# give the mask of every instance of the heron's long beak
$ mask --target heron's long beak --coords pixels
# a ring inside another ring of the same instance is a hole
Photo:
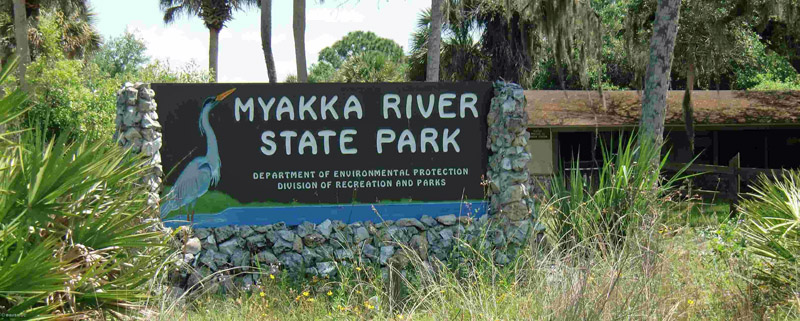
[[[215,100],[219,102],[220,101],[221,101],[231,94],[237,89],[235,88],[233,88],[220,94],[216,96]]]

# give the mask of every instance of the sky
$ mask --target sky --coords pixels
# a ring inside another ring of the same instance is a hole
[[[147,43],[147,55],[154,59],[165,61],[176,67],[192,62],[203,68],[208,67],[208,44],[209,34],[200,18],[184,16],[169,25],[164,24],[157,0],[139,0],[136,4],[121,0],[89,0],[96,15],[96,26],[104,38],[120,36],[127,30],[136,34]],[[430,5],[430,0],[328,0],[322,5],[316,0],[307,0],[306,17],[306,56],[308,66],[317,61],[319,51],[331,45],[349,32],[358,30],[371,31],[382,37],[392,39],[408,51],[409,43],[419,13]],[[260,37],[260,10],[255,7],[234,13],[234,17],[220,33],[219,46],[219,82],[268,82]],[[273,0],[272,17],[273,21],[272,48],[279,82],[296,72],[292,26],[292,0]]]

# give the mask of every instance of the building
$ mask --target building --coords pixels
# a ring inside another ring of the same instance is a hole
[[[738,152],[742,167],[753,168],[800,168],[800,91],[778,92],[736,91],[694,91],[692,96],[694,108],[696,164],[726,165]],[[528,146],[533,158],[529,164],[530,172],[535,176],[548,177],[561,168],[568,167],[576,159],[584,170],[596,167],[602,158],[600,143],[626,136],[638,125],[641,108],[641,93],[636,91],[616,91],[604,92],[604,102],[597,91],[525,91],[531,136]],[[669,91],[665,131],[666,148],[671,150],[669,161],[676,163],[687,163],[693,158],[683,120],[682,102],[684,97],[684,91]]]

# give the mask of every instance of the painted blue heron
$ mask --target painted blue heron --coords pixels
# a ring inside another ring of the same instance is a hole
[[[194,158],[183,170],[170,191],[165,197],[160,209],[160,214],[163,219],[168,213],[186,206],[187,210],[187,219],[192,223],[194,216],[194,207],[198,198],[205,194],[212,185],[216,186],[220,179],[220,171],[221,163],[215,134],[209,123],[209,112],[221,101],[234,92],[235,87],[216,96],[208,97],[202,105],[202,110],[199,119],[199,127],[201,135],[206,135],[207,149],[206,155]]]

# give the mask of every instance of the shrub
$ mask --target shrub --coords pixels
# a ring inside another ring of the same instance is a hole
[[[783,299],[795,296],[800,287],[800,266],[797,261],[800,256],[800,171],[794,170],[787,170],[771,179],[765,175],[761,176],[753,188],[751,198],[743,200],[739,206],[739,210],[746,220],[742,231],[746,241],[746,251],[752,254],[755,261],[754,270],[758,280],[769,286],[770,292]]]
[[[24,319],[57,317],[65,319],[107,318],[135,312],[143,307],[139,305],[147,296],[144,287],[158,270],[163,256],[165,237],[154,229],[157,220],[147,220],[155,213],[147,210],[146,193],[139,179],[145,160],[129,153],[108,140],[77,139],[67,134],[52,138],[39,127],[20,134],[12,132],[0,135],[17,135],[16,139],[0,139],[0,234],[0,314],[17,315]],[[0,99],[0,124],[5,124],[18,116],[26,95],[17,89]],[[6,66],[0,80],[0,84],[5,82],[12,66]]]

